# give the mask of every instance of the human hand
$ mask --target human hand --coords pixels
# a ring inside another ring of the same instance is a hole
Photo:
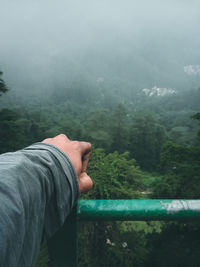
[[[67,155],[70,159],[76,171],[78,178],[80,193],[85,192],[91,189],[93,185],[91,178],[87,175],[86,170],[87,172],[87,167],[91,151],[91,144],[87,142],[73,141],[69,139],[66,135],[62,134],[59,135],[53,138],[48,138],[42,141],[42,142],[46,143],[51,144],[57,147],[65,153],[67,154]]]

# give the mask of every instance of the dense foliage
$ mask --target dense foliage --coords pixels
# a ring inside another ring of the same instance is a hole
[[[54,103],[48,98],[42,102],[21,104],[18,98],[11,100],[7,95],[2,95],[0,99],[2,106],[0,113],[0,153],[16,150],[35,142],[40,141],[46,137],[54,136],[60,133],[66,133],[71,139],[88,140],[93,144],[93,151],[87,171],[94,181],[94,189],[81,197],[94,199],[159,198],[200,198],[200,132],[197,127],[200,120],[199,106],[200,96],[199,88],[189,92],[182,92],[177,96],[160,98],[156,97],[148,98],[144,95],[136,95],[131,99],[127,98],[121,102],[117,94],[112,104],[108,101],[109,93],[104,92],[103,97],[99,92],[95,93],[88,89],[80,90],[77,84],[76,90],[72,90],[66,94],[64,90],[54,96]],[[200,228],[197,223],[133,222],[93,222],[81,224],[79,234],[79,267],[116,266],[135,267],[196,266],[200,265],[198,252],[200,248],[199,236]],[[47,255],[45,247],[36,266],[46,267]],[[0,93],[7,91],[5,83],[0,78]],[[76,101],[77,93],[83,96]]]
[[[8,89],[3,79],[2,78],[3,73],[4,72],[0,71],[0,97],[1,95],[1,94],[6,92]]]

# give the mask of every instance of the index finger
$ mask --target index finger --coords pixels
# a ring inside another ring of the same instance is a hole
[[[83,141],[79,142],[80,144],[80,149],[82,157],[91,152],[92,149],[92,145],[88,142],[84,142]]]
[[[89,159],[92,148],[91,144],[87,142],[80,142],[80,145],[82,157],[82,171],[85,172],[86,172]]]
[[[87,170],[87,168],[90,156],[91,152],[90,152],[85,155],[84,156],[82,159],[82,172],[86,172]]]

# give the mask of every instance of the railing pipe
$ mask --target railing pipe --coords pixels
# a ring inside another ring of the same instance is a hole
[[[122,221],[133,220],[190,220],[200,219],[200,200],[151,200],[146,200],[79,200],[78,207],[78,216],[79,220],[118,220]]]
[[[79,220],[110,220],[134,220],[145,220],[143,221],[152,220],[200,220],[200,200],[151,200],[146,200],[79,200],[77,213],[75,207],[73,211],[66,221],[62,228],[48,241],[49,255],[50,258],[49,267],[77,267],[77,216]]]

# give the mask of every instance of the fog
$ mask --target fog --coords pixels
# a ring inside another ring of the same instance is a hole
[[[21,0],[15,1],[7,0],[0,0],[1,15],[0,20],[0,68],[4,73],[4,78],[11,89],[16,92],[35,95],[41,94],[45,97],[47,92],[51,93],[69,87],[86,85],[94,89],[99,83],[107,89],[114,88],[122,93],[127,90],[132,91],[156,87],[171,88],[175,90],[189,89],[198,85],[200,74],[200,55],[199,51],[200,43],[200,1],[184,1],[165,1],[101,0],[69,1],[59,0],[55,1],[45,0],[30,1]]]

